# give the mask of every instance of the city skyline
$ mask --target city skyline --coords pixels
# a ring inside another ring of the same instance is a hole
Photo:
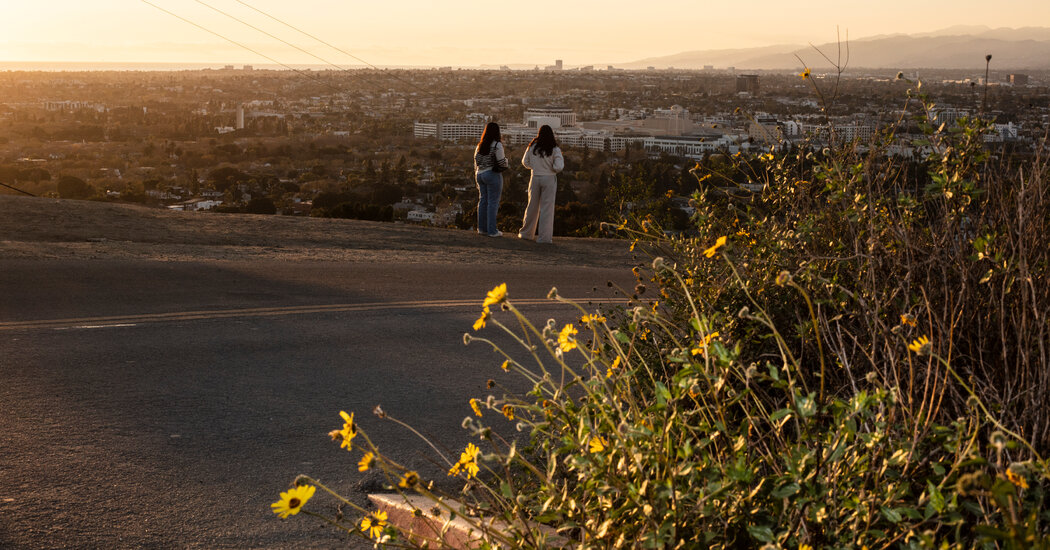
[[[273,0],[98,0],[89,4],[73,0],[57,0],[42,4],[21,3],[4,8],[7,16],[0,25],[0,62],[169,63],[329,65],[349,68],[369,64],[380,66],[417,66],[546,65],[563,58],[566,66],[617,64],[694,50],[760,47],[781,44],[833,43],[838,35],[855,40],[884,34],[932,32],[955,25],[1022,28],[1033,21],[1050,21],[1050,4],[1039,0],[1013,0],[1000,3],[988,14],[977,1],[950,2],[939,0],[916,5],[897,0],[880,4],[820,1],[804,7],[766,0],[754,1],[746,10],[726,5],[697,6],[684,0],[662,0],[641,10],[634,4],[618,0],[565,5],[544,0],[518,6],[476,1],[438,4],[409,0],[396,4],[349,5],[335,0],[304,0],[293,5]],[[282,22],[305,31],[315,38],[297,32]]]

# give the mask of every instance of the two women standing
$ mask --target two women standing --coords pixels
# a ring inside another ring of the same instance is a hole
[[[517,236],[522,239],[534,239],[539,243],[552,243],[553,222],[558,173],[564,169],[564,158],[550,126],[543,125],[527,148],[521,164],[532,171],[528,189],[528,201],[522,226]],[[495,224],[503,185],[502,171],[508,167],[498,124],[489,121],[475,150],[474,159],[477,185],[479,190],[478,217],[478,232],[495,237],[502,235]]]

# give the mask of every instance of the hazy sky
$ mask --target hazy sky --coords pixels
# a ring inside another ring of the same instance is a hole
[[[523,0],[514,2],[482,0],[149,0],[155,4],[204,27],[224,35],[284,64],[321,64],[325,63],[209,9],[207,3],[342,67],[360,64],[349,56],[330,49],[250,9],[256,7],[375,65],[411,65],[550,64],[558,57],[567,65],[612,64],[692,50],[834,42],[837,27],[854,39],[895,32],[921,33],[956,25],[986,25],[992,27],[1050,26],[1050,0],[1000,0],[996,2],[969,0],[821,0],[809,2],[766,0],[702,2],[679,0]],[[260,55],[234,45],[139,0],[0,0],[0,61],[169,62],[194,62],[266,65],[272,63]]]

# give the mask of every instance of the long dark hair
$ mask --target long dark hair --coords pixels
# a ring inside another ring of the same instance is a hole
[[[534,154],[538,154],[545,157],[553,155],[553,149],[558,146],[552,128],[548,125],[542,125],[539,130],[536,136],[529,144],[529,149]]]
[[[497,142],[501,142],[501,135],[499,125],[494,122],[488,122],[484,130],[477,146],[477,152],[486,156],[491,150],[492,143]]]

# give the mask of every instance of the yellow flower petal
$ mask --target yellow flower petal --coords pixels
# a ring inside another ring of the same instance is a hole
[[[477,319],[473,325],[473,329],[476,331],[486,326],[486,322],[490,316],[490,309],[486,306],[483,310],[481,316]]]
[[[304,504],[312,497],[316,490],[316,487],[308,485],[301,485],[280,494],[280,500],[271,504],[272,511],[284,520],[288,516],[298,514]]]
[[[577,347],[577,346],[574,336],[579,333],[572,324],[567,324],[560,332],[558,338],[559,349],[563,352],[568,352]]]
[[[402,477],[399,483],[399,487],[404,488],[414,488],[419,482],[419,476],[417,472],[413,471],[407,471]]]
[[[711,258],[716,254],[717,250],[725,245],[727,240],[727,236],[720,236],[716,241],[715,245],[705,250],[703,253],[707,258]]]
[[[483,307],[487,308],[488,306],[501,303],[506,299],[507,291],[507,287],[505,283],[502,283],[493,289],[494,290],[489,291],[483,303]]]

